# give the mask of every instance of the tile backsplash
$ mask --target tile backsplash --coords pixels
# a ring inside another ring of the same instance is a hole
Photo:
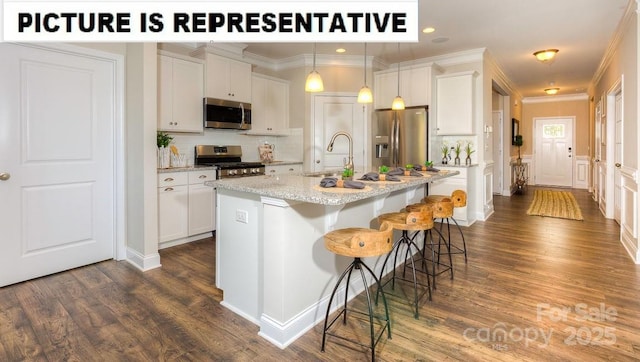
[[[169,133],[173,138],[172,144],[176,146],[181,154],[187,154],[188,165],[193,165],[194,161],[194,150],[195,146],[200,144],[221,145],[241,145],[243,152],[242,160],[249,162],[259,161],[258,145],[266,143],[275,145],[274,155],[275,160],[286,161],[303,161],[303,132],[302,128],[291,128],[289,136],[267,136],[245,135],[236,130],[212,129],[207,129],[201,134]]]

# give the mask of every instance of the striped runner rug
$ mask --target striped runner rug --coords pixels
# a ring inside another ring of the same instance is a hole
[[[527,212],[528,215],[542,216],[578,220],[583,220],[582,212],[574,196],[570,192],[564,191],[540,190],[535,190],[534,198]]]

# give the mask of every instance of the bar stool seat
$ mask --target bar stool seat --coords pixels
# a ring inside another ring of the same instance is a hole
[[[349,228],[334,230],[324,235],[324,241],[326,249],[338,255],[355,258],[341,275],[332,291],[327,308],[324,324],[321,351],[325,351],[326,337],[329,335],[370,348],[373,362],[375,358],[375,347],[386,329],[389,338],[391,338],[391,328],[387,302],[379,280],[375,274],[360,258],[384,255],[392,249],[393,228],[387,223],[382,223],[379,230],[363,228]],[[343,325],[347,325],[347,312],[368,316],[370,339],[370,345],[365,345],[334,333],[330,330],[335,322],[342,316]],[[346,307],[349,290],[349,282],[354,269],[359,270],[363,281],[367,302],[368,309],[367,313]],[[374,321],[374,311],[365,271],[369,273],[376,283],[378,293],[382,295],[385,316],[375,316],[382,324],[380,331],[376,334]],[[344,304],[337,315],[329,322],[329,316],[334,296],[346,275],[346,286]]]
[[[431,206],[425,205],[421,207],[417,207],[411,211],[398,212],[382,214],[378,217],[379,223],[389,223],[396,230],[402,231],[402,235],[400,239],[394,243],[393,250],[386,257],[384,261],[380,276],[381,280],[387,264],[392,254],[394,255],[392,267],[392,277],[381,285],[384,287],[388,282],[392,282],[392,289],[394,289],[396,279],[413,283],[414,293],[414,300],[412,304],[415,307],[414,316],[417,320],[419,316],[419,301],[426,292],[430,300],[432,299],[431,290],[431,284],[428,271],[424,271],[426,278],[426,285],[417,282],[417,272],[421,272],[415,266],[414,254],[421,255],[419,247],[409,235],[410,230],[415,232],[430,230],[434,225]],[[404,263],[402,276],[396,276],[396,267],[398,260],[398,256],[403,246],[406,247],[404,259]],[[408,263],[410,266],[412,279],[407,279],[406,272]],[[419,295],[418,290],[418,285],[426,287],[425,291]]]
[[[445,198],[450,198],[453,203],[453,207],[456,208],[465,207],[467,204],[467,194],[465,191],[457,189],[459,190],[454,190],[450,196],[442,195],[430,195],[422,199],[422,201],[427,203],[431,203],[435,202],[440,201]],[[451,216],[444,218],[440,218],[442,222],[441,227],[445,220],[447,224],[447,230],[450,231],[449,220],[452,220],[455,224],[461,236],[462,242],[462,247],[450,243],[452,249],[455,249],[450,253],[457,254],[464,254],[465,265],[467,262],[467,252],[466,243],[464,235],[460,226],[453,216],[453,212]],[[449,235],[449,242],[450,240],[450,233]]]

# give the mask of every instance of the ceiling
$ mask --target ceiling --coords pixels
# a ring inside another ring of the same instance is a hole
[[[544,96],[543,88],[550,88],[550,81],[560,88],[558,95],[585,93],[628,7],[634,0],[419,0],[419,27],[433,26],[436,30],[430,34],[420,34],[418,43],[401,43],[399,52],[397,43],[369,43],[366,52],[389,64],[485,47],[496,60],[517,91],[524,97]],[[312,47],[305,43],[249,43],[246,52],[277,60],[312,52]],[[363,55],[364,46],[360,43],[317,43],[317,54],[335,54],[335,48],[342,47],[346,49],[345,55]],[[536,51],[550,48],[560,49],[556,57],[551,63],[541,63],[531,54]]]

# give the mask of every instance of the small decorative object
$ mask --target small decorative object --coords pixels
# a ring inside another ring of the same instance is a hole
[[[426,161],[422,167],[421,168],[422,171],[428,171],[426,170],[433,166],[433,162],[431,161]]]
[[[467,166],[471,165],[471,154],[476,151],[472,149],[472,143],[468,141],[465,147],[465,152],[467,156],[466,155],[465,164]]]
[[[345,168],[342,173],[342,180],[352,180],[353,178],[353,170]]]
[[[462,149],[461,148],[461,143],[458,141],[455,146],[454,149],[455,157],[454,161],[455,165],[460,165],[460,154]]]
[[[448,163],[449,148],[447,144],[445,142],[441,148],[442,156],[442,164],[445,165]]]
[[[516,145],[518,148],[518,157],[516,161],[518,165],[522,164],[520,149],[523,144],[523,139],[522,135],[516,135],[514,145]]]
[[[381,174],[385,174],[389,171],[389,167],[384,165],[383,165],[379,167],[379,173]]]
[[[171,160],[171,151],[169,145],[173,138],[164,132],[157,132],[158,161],[158,168],[169,168]]]

